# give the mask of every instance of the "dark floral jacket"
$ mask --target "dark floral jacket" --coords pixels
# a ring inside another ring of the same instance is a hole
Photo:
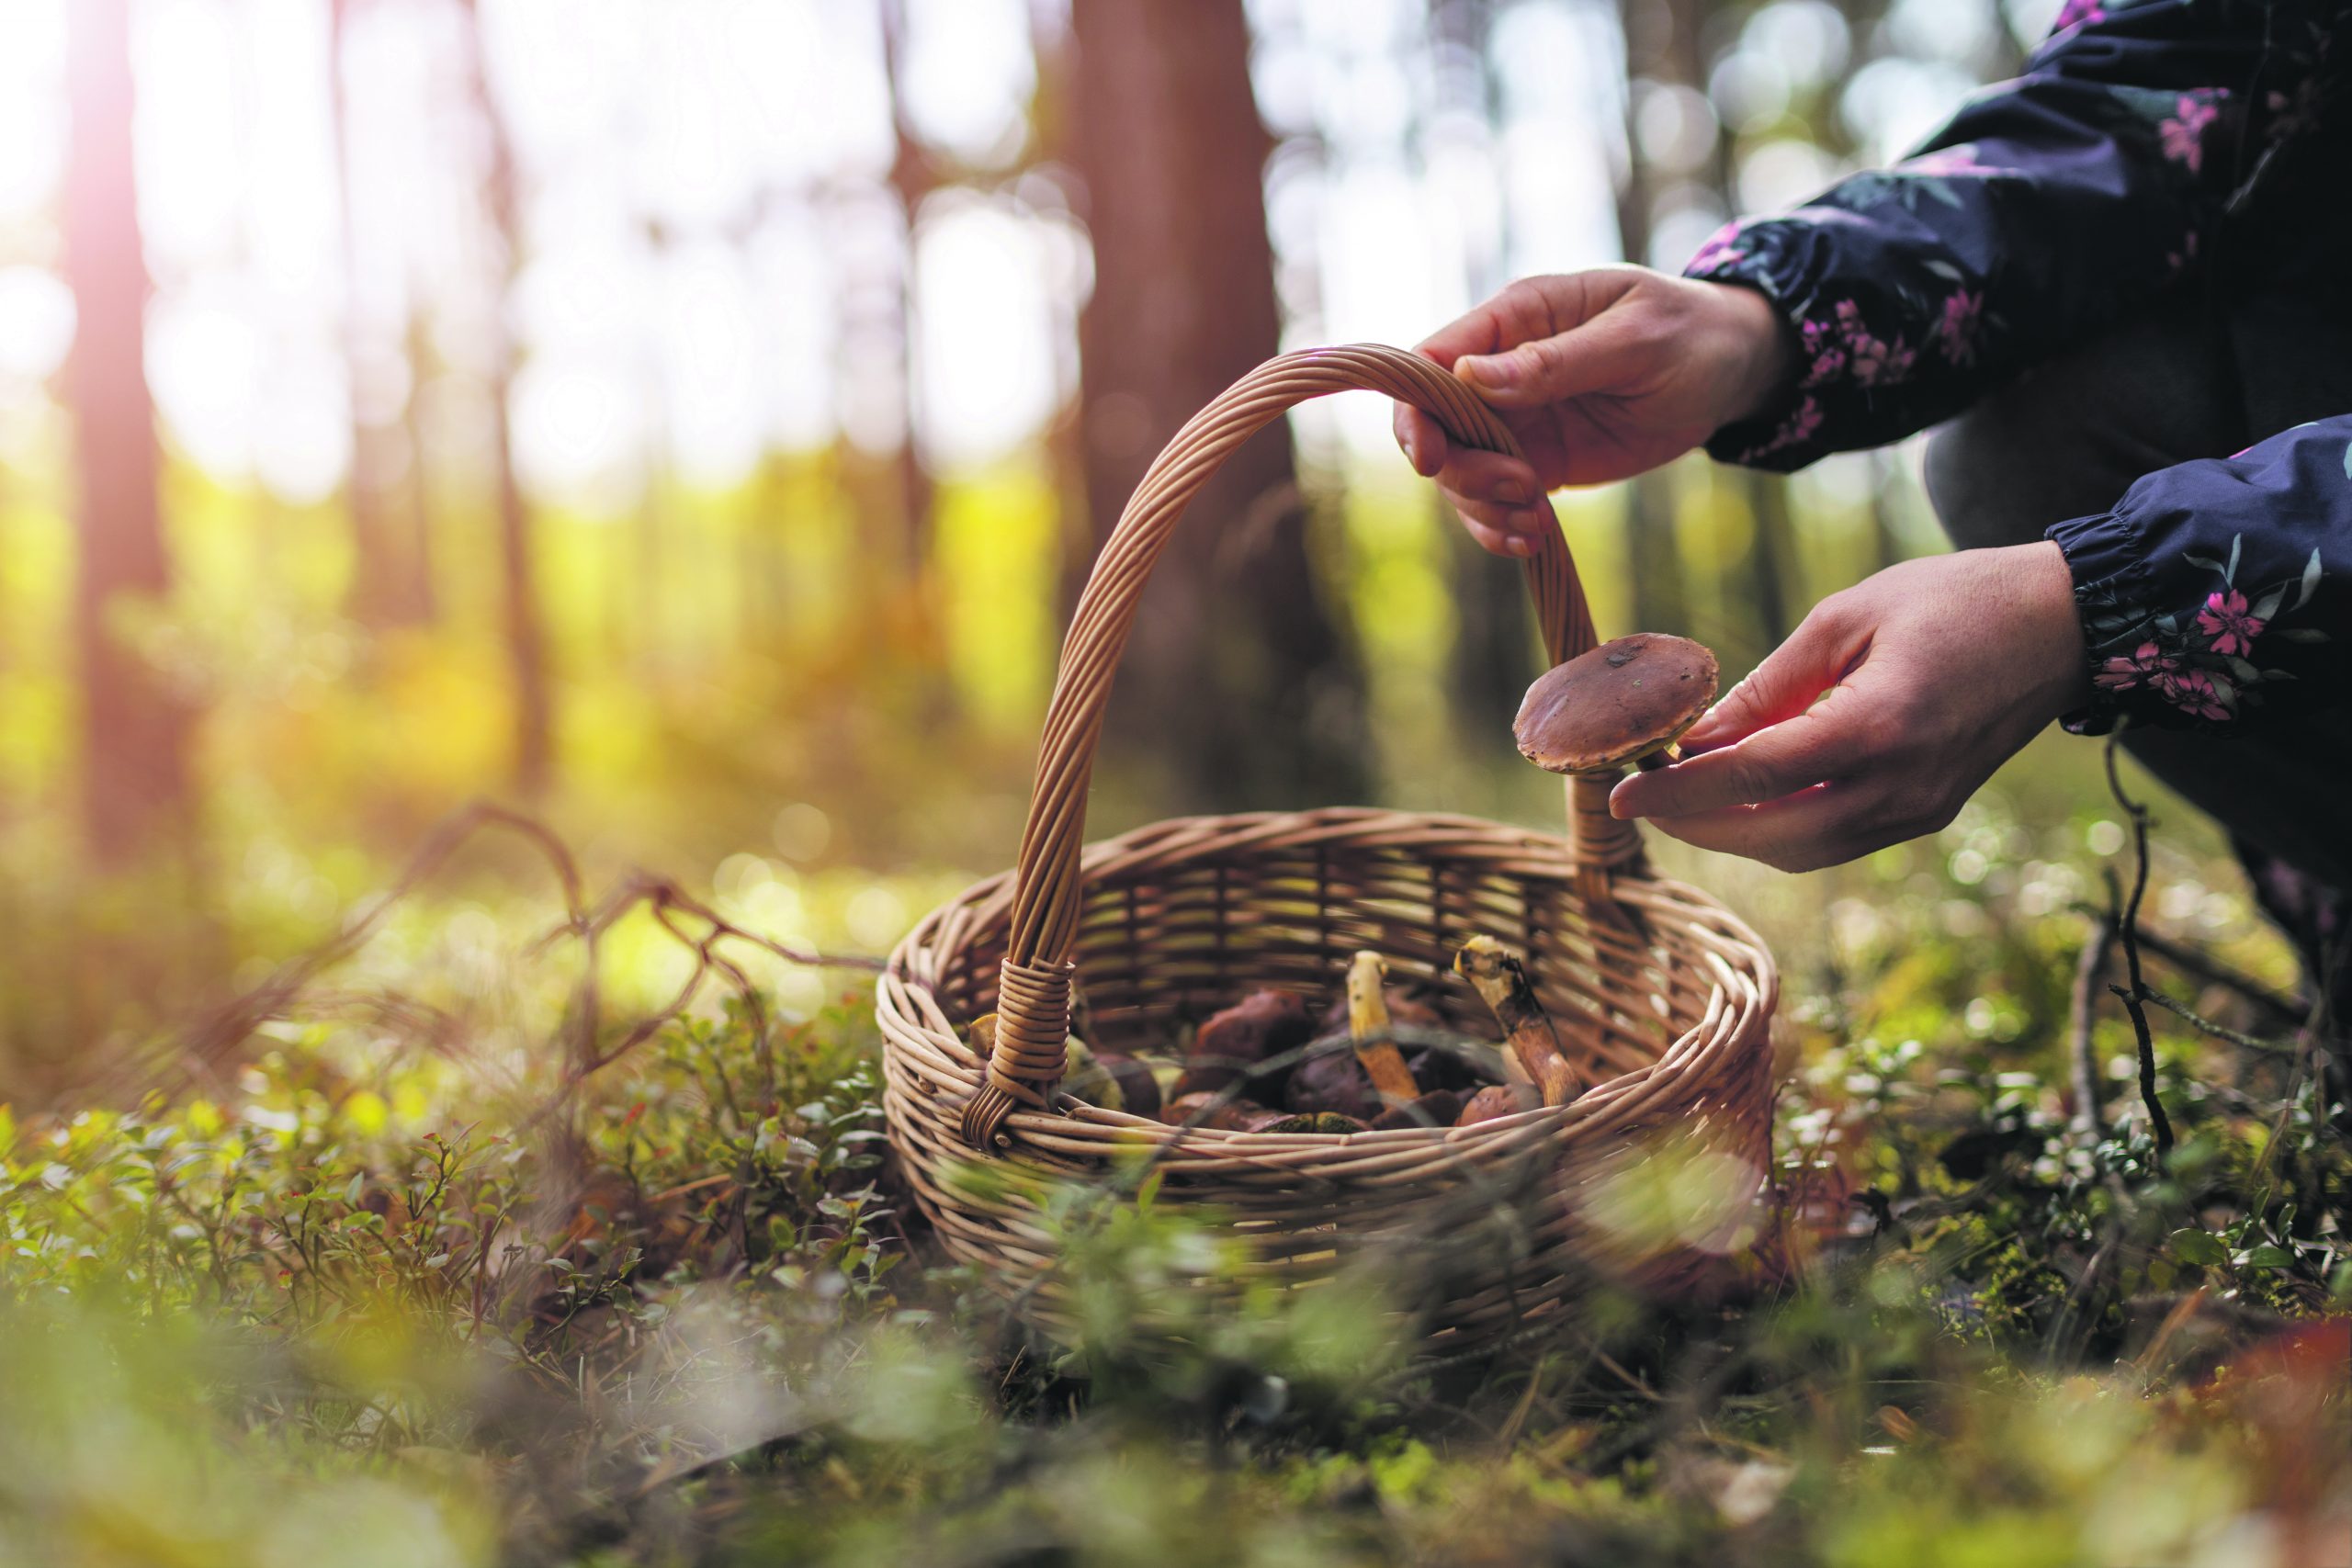
[[[1754,286],[1785,312],[1801,342],[1802,382],[1770,417],[1719,431],[1708,448],[1717,458],[1787,471],[1828,452],[1883,444],[1952,415],[2028,364],[2150,301],[2202,266],[2220,244],[2260,247],[2261,228],[2352,202],[2342,123],[2352,115],[2352,0],[2071,0],[2020,78],[1978,96],[1907,162],[1850,178],[1791,214],[1728,225],[1694,257],[1688,275]],[[2120,720],[2223,730],[2344,702],[2352,679],[2352,411],[2276,434],[2232,458],[2188,462],[2144,476],[2112,511],[2051,529],[2070,561],[2091,656],[2097,703],[2068,728],[2101,731]]]

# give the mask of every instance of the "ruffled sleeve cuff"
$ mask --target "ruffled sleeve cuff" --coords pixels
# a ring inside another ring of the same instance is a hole
[[[1780,313],[1792,342],[1803,342],[1804,325],[1791,300],[1806,298],[1811,287],[1800,275],[1790,236],[1780,231],[1791,225],[1766,220],[1727,226],[1696,254],[1683,275],[1690,278],[1749,288],[1763,296]],[[1801,468],[1835,448],[1820,438],[1826,412],[1817,395],[1794,387],[1764,413],[1722,427],[1704,445],[1709,457],[1718,461],[1781,472]]]
[[[1872,272],[1876,231],[1868,217],[1825,203],[1791,216],[1734,222],[1710,241],[1684,270],[1690,278],[1751,288],[1770,302],[1785,321],[1798,373],[1785,398],[1761,416],[1727,425],[1712,435],[1704,449],[1716,460],[1772,471],[1791,472],[1833,452],[1886,444],[1956,411],[1967,401],[1983,366],[1983,289],[1937,278],[1941,294],[1919,302],[1902,291],[1838,282]],[[1840,189],[1861,189],[1869,177],[1860,176]]]
[[[2125,698],[2154,677],[2159,649],[2151,642],[2144,661],[2134,661],[2132,650],[2118,652],[2118,627],[2146,626],[2153,586],[2141,536],[2124,514],[2109,512],[2064,521],[2047,529],[2044,536],[2060,547],[2073,576],[2075,603],[2082,621],[2092,683],[2092,702],[2061,717],[2066,730],[2086,736],[2108,734],[2131,718]]]
[[[2321,549],[2313,547],[2296,570],[2287,551],[2301,547],[2275,524],[2250,544],[2245,531],[2218,538],[2220,519],[2179,506],[2173,479],[2194,469],[2227,474],[2229,464],[2191,463],[2142,480],[2114,511],[2061,523],[2045,533],[2068,559],[2094,693],[2089,705],[2061,719],[2071,732],[2099,735],[2128,725],[2233,734],[2283,708],[2311,705],[2334,697],[2332,600],[2319,597],[2327,577]],[[2352,456],[2346,457],[2344,472],[2352,479]]]

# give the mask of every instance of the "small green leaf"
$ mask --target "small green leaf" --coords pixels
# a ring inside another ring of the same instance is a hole
[[[2320,550],[2314,547],[2301,576],[2298,592],[2290,608],[2300,608],[2312,598],[2317,588],[2322,577]]]
[[[2277,1269],[2292,1268],[2295,1260],[2293,1255],[2284,1247],[2267,1243],[2253,1247],[2243,1253],[2234,1260],[2239,1267],[2260,1269]]]
[[[2200,1229],[2184,1228],[2174,1232],[2168,1239],[2167,1249],[2173,1257],[2184,1262],[2210,1267],[2222,1266],[2230,1262],[2230,1252],[2221,1238]]]

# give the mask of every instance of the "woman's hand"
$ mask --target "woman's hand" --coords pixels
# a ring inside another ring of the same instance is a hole
[[[1821,602],[1793,635],[1684,736],[1685,761],[1622,780],[1610,799],[1613,816],[1647,818],[1667,833],[1698,846],[1747,856],[1789,872],[1838,863],[1945,826],[1994,770],[2052,719],[2087,700],[2089,685],[2070,570],[2057,545],[2046,542],[1903,562]]]
[[[1421,344],[1419,351],[1460,377],[1495,408],[1520,441],[1529,462],[1453,446],[1429,416],[1400,403],[1394,421],[1398,442],[1418,471],[1439,481],[1475,537],[1494,553],[1527,557],[1540,533],[1555,525],[1542,494],[1561,485],[1605,482],[1645,471],[1690,450],[1726,423],[1760,412],[1778,396],[1793,372],[1789,331],[1771,305],[1754,290],[1620,266],[1522,279]]]

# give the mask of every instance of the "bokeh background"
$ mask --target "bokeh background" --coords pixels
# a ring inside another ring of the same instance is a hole
[[[1673,268],[1729,213],[1776,208],[1902,148],[2020,58],[2057,0],[0,0],[0,1568],[1129,1563],[2320,1564],[2346,1562],[2346,1158],[2309,1070],[2330,1021],[2293,1000],[2297,969],[2210,830],[2162,798],[2150,867],[2086,739],[2038,739],[1939,833],[1801,878],[1654,840],[1657,861],[1753,919],[1781,959],[1772,1194],[1757,1242],[1658,1301],[1600,1275],[1491,1366],[1421,1352],[1395,1304],[1447,1273],[1446,1254],[1374,1247],[1329,1287],[1277,1292],[1214,1217],[1074,1182],[1047,1200],[1083,1343],[1030,1337],[978,1270],[947,1268],[888,1168],[869,974],[761,947],[876,955],[947,893],[1012,861],[1059,629],[1098,540],[1161,441],[1230,379],[1286,345],[1415,340],[1514,276],[1634,257]],[[1089,811],[1098,835],[1168,813],[1366,800],[1557,825],[1559,784],[1519,761],[1505,726],[1540,658],[1515,566],[1476,552],[1390,446],[1386,406],[1362,395],[1309,405],[1228,466],[1150,583]],[[1771,479],[1698,462],[1562,502],[1603,631],[1689,631],[1744,671],[1822,594],[1939,540],[1905,447]],[[1747,1181],[1663,1140],[1584,1193],[1600,1228],[1713,1246]],[[2136,926],[2154,985],[2221,1030],[2156,1009],[2144,1068],[2108,923],[2150,869]],[[2163,1156],[2141,1085],[2180,1134]]]
[[[325,932],[451,808],[485,795],[538,812],[598,867],[642,862],[716,894],[775,937],[879,952],[939,889],[1010,862],[1064,611],[1118,505],[1162,440],[1232,377],[1281,348],[1365,338],[1408,344],[1515,276],[1633,258],[1672,269],[1728,214],[1778,208],[1916,141],[1976,85],[2013,71],[2055,0],[4,0],[0,38],[0,1084],[25,1092],[252,979]],[[1392,450],[1385,403],[1363,396],[1312,405],[1251,446],[1204,496],[1160,573],[1120,687],[1092,826],[1110,832],[1158,813],[1360,799],[1547,820],[1557,793],[1512,757],[1504,728],[1538,655],[1514,569],[1476,553]],[[1687,631],[1744,670],[1823,593],[1938,541],[1906,449],[1838,457],[1786,481],[1694,461],[1562,502],[1604,630]],[[1702,878],[1819,925],[1819,897],[1719,862]],[[786,1006],[815,1005],[818,976],[778,969]]]

